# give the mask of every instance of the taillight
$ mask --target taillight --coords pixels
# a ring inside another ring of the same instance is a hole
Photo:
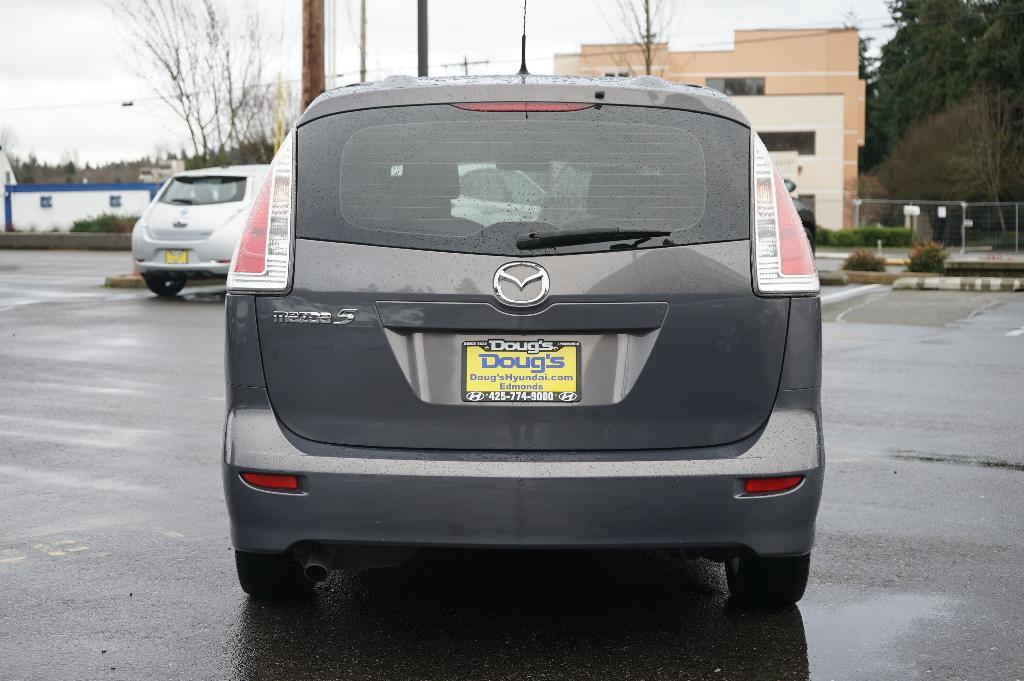
[[[791,490],[799,486],[803,480],[803,476],[782,476],[780,477],[752,478],[744,480],[744,491],[748,494],[768,494],[779,493]]]
[[[764,145],[756,133],[752,133],[753,223],[753,277],[756,294],[763,296],[815,295],[819,292],[820,286],[809,242],[791,198]]]
[[[510,101],[499,101],[497,102],[458,103],[451,105],[457,108],[470,111],[485,112],[567,112],[578,111],[592,108],[595,104],[584,103],[538,102]]]
[[[242,235],[236,248],[227,280],[227,289],[234,292],[271,293],[286,292],[290,285],[291,270],[292,212],[292,162],[293,132],[286,136],[271,164],[268,172],[252,206]]]
[[[248,472],[243,472],[239,474],[243,480],[253,486],[265,489],[284,491],[298,491],[298,478],[293,475],[271,474]]]

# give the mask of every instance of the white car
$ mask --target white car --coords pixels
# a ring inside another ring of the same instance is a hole
[[[481,163],[465,163],[458,165],[460,184],[460,195],[452,201],[451,216],[469,220],[486,227],[503,222],[531,222],[537,220],[541,212],[545,191],[524,171],[498,168],[495,164]]]
[[[134,227],[132,237],[132,256],[149,289],[160,296],[175,296],[184,286],[187,279],[226,277],[235,248],[245,224],[251,205],[259,191],[269,165],[237,165],[189,171],[176,175],[166,182]]]

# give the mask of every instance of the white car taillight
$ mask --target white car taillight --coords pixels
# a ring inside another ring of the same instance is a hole
[[[798,214],[781,178],[760,138],[752,131],[753,225],[752,243],[754,292],[761,296],[815,295],[819,293],[820,286],[810,245]]]
[[[227,290],[234,292],[259,293],[282,293],[287,291],[291,282],[292,215],[293,132],[287,136],[277,152],[249,213],[245,227],[236,248],[227,279]]]

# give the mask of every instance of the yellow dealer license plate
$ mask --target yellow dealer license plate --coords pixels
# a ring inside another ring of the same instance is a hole
[[[165,250],[165,264],[188,264],[188,250]]]
[[[580,341],[517,340],[489,339],[462,342],[462,399],[466,402],[538,402],[573,403],[581,400],[580,370]]]

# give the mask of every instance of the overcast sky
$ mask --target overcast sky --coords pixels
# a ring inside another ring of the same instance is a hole
[[[153,95],[135,74],[133,52],[103,0],[5,0],[0,45],[0,129],[11,128],[16,136],[15,154],[33,153],[52,162],[71,152],[81,163],[133,158],[183,146],[185,139],[180,125],[159,101],[141,99]],[[867,35],[883,42],[890,34],[884,0],[770,0],[763,2],[720,0],[705,2],[674,0],[669,38],[671,49],[730,49],[734,29],[754,28],[839,26],[852,11]],[[470,73],[509,73],[518,70],[522,4],[520,0],[430,0],[430,75],[462,73],[461,67],[443,67],[468,57],[469,61],[488,60],[488,64],[471,67]],[[553,53],[577,51],[581,43],[622,40],[615,0],[531,0],[528,25],[528,62],[533,73],[551,73]],[[399,73],[416,73],[416,0],[368,0],[368,79]],[[268,80],[299,78],[301,0],[252,0],[260,11],[265,29],[281,37],[270,47]],[[338,84],[358,80],[357,26],[358,0],[337,0],[337,69],[344,74]],[[140,100],[132,107],[121,107],[121,100]],[[240,6],[240,0],[229,0],[232,7]]]

